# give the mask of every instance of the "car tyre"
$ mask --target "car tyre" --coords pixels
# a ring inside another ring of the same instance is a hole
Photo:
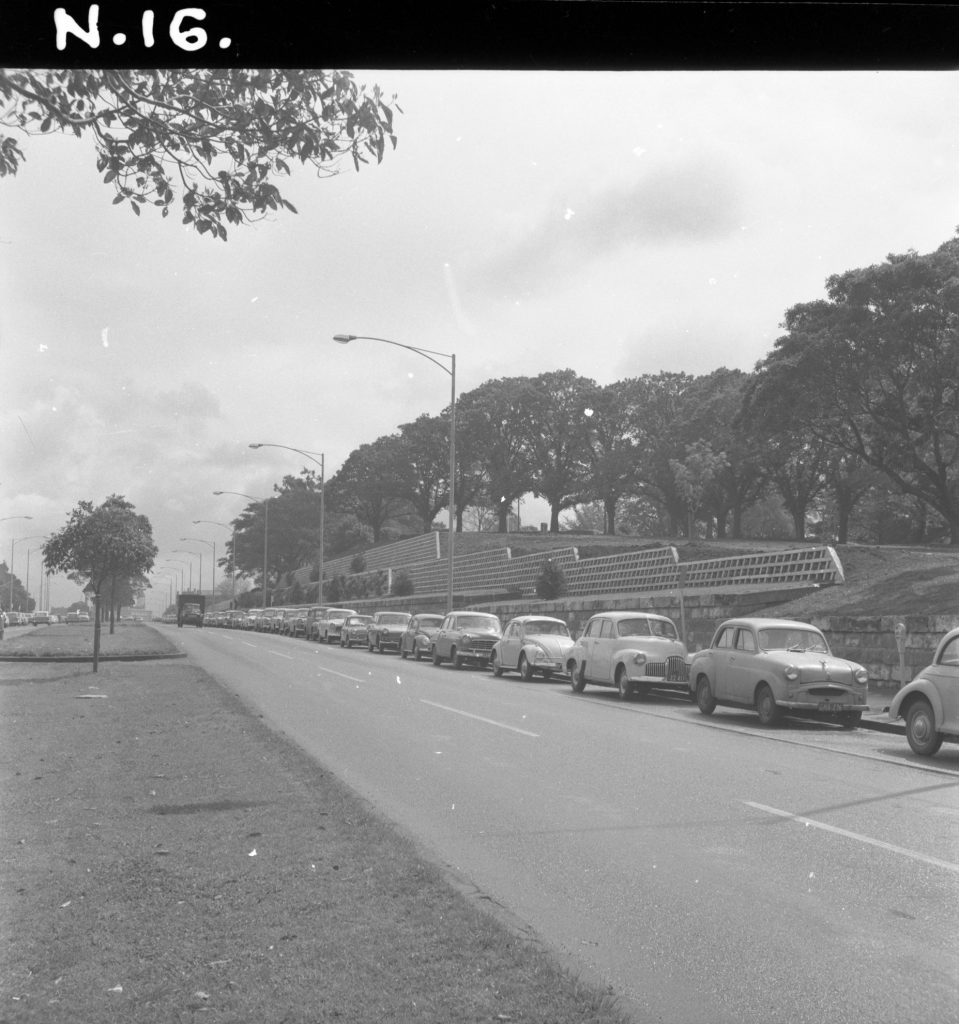
[[[624,665],[618,665],[615,675],[615,682],[620,698],[625,701],[630,700],[633,694],[633,690]]]
[[[585,672],[585,662],[578,665],[574,665],[570,671],[571,687],[575,693],[581,693],[585,688],[586,683]]]
[[[435,667],[441,665],[442,661],[437,648],[434,644],[432,651],[432,662]]]
[[[935,719],[932,707],[928,700],[921,698],[911,704],[906,716],[906,735],[910,746],[915,753],[924,756],[932,756],[936,754],[942,745],[943,740],[942,736],[935,728]]]
[[[491,652],[490,663],[494,676],[499,677],[503,677],[504,669],[496,655],[495,652]]]
[[[455,646],[452,646],[450,654],[450,659],[455,669],[458,670],[462,669],[464,662],[462,656],[458,654]]]
[[[401,644],[399,650],[399,652],[401,659],[406,660],[408,653]]]
[[[717,703],[711,691],[707,676],[700,676],[697,682],[695,700],[700,711],[705,715],[711,715],[715,710]]]
[[[766,727],[776,726],[782,719],[782,711],[776,703],[772,689],[766,684],[762,684],[757,692],[755,704],[760,724]]]
[[[524,681],[531,681],[533,678],[533,669],[525,654],[521,654],[518,667],[519,674]]]
[[[422,652],[419,646],[415,646],[413,654],[416,661],[420,661],[422,658]]]

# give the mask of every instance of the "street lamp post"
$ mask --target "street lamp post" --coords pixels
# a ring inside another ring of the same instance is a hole
[[[197,525],[203,523],[222,527],[232,531],[232,552],[230,561],[231,565],[231,608],[235,606],[235,536],[236,538],[235,528],[229,524],[222,523],[217,521],[199,520],[194,520],[192,524]],[[215,565],[215,548],[214,546],[214,567]]]
[[[226,494],[230,494],[240,496],[248,499],[256,503],[262,503],[264,507],[264,538],[263,561],[262,602],[262,608],[266,608],[266,602],[268,554],[268,516],[269,502],[270,498],[257,498],[241,492],[225,491],[214,491],[213,494],[218,496]]]
[[[173,553],[180,553],[188,555],[199,558],[198,588],[198,592],[202,592],[202,554],[181,549],[175,549]],[[188,563],[190,568],[189,579],[189,583],[190,591],[193,592],[192,579],[192,560]]]
[[[335,334],[333,340],[341,344],[347,344],[354,340],[371,340],[399,347],[417,353],[436,365],[451,377],[450,426],[449,508],[448,551],[447,611],[453,611],[454,574],[455,500],[455,479],[456,457],[455,447],[456,395],[456,354],[436,351],[402,343],[379,337],[348,334]],[[450,360],[449,367],[438,361],[435,356]]]
[[[320,466],[320,534],[318,568],[318,605],[323,603],[324,555],[325,531],[324,519],[325,515],[325,455],[321,453],[316,453],[285,445],[268,443],[252,443],[248,446],[253,449],[258,449],[264,447],[275,447],[293,451],[310,459]]]
[[[10,591],[9,606],[8,610],[12,613],[13,609],[14,582],[13,571],[14,546],[17,540],[11,540],[11,556],[9,568],[10,578]],[[11,516],[3,517],[0,522],[4,522],[14,520],[32,520],[33,517],[28,515]],[[20,538],[24,540],[30,538]]]
[[[190,538],[181,538],[181,541],[196,542],[204,543],[212,546],[212,555],[213,563],[211,589],[211,607],[215,602],[215,568],[216,564],[215,547],[215,543],[201,538]],[[202,593],[202,575],[201,575],[200,592]],[[201,573],[202,574],[202,555],[201,557]]]

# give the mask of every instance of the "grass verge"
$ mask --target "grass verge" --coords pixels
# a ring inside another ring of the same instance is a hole
[[[0,667],[0,812],[3,822],[0,885],[0,1022],[167,1024],[186,1021],[303,1024],[319,1022],[498,1022],[624,1024],[627,1015],[609,992],[578,980],[535,942],[479,907],[338,780],[270,730],[206,674],[182,661],[105,663],[97,676],[86,667],[49,664],[6,664]]]
[[[92,624],[73,624],[57,623],[47,626],[39,626],[23,631],[8,627],[0,644],[0,656],[29,658],[72,657],[89,657],[92,661],[94,636]],[[101,626],[100,657],[135,657],[166,656],[178,653],[175,644],[153,627],[140,623],[122,623],[116,625],[114,633],[110,634],[108,625]]]

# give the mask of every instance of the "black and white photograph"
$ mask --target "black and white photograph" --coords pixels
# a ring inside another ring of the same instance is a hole
[[[357,27],[335,46],[294,26],[243,17],[244,4],[188,8],[82,4],[49,9],[0,62],[0,1022],[459,1024],[927,1024],[959,1015],[959,79],[937,61],[890,60],[871,34],[849,60],[783,62],[743,59],[742,5],[703,6],[688,62],[609,42],[628,5],[611,5],[592,52],[570,61],[583,4],[550,8],[552,48],[513,28],[497,61],[495,17],[475,23],[480,47],[464,54],[450,25],[404,15],[399,57]],[[709,20],[729,27],[730,60],[703,58]],[[545,6],[503,4],[514,19]]]

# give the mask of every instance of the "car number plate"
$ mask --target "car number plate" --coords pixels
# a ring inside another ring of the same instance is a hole
[[[818,709],[820,711],[825,711],[842,710],[846,705],[841,703],[826,701],[820,701]]]

